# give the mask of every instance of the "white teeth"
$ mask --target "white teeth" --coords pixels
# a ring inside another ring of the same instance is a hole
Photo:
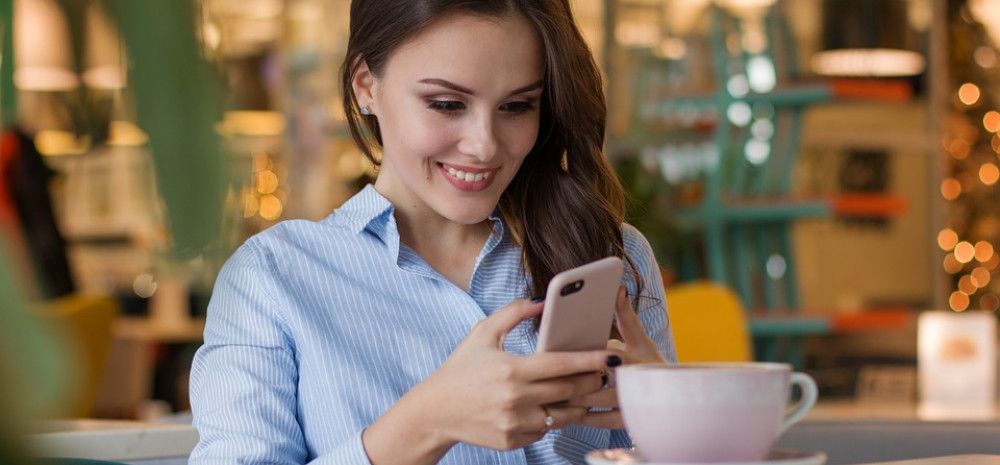
[[[467,182],[477,182],[481,181],[490,177],[491,172],[486,172],[475,174],[466,172],[449,167],[445,166],[446,170],[448,174],[458,179],[463,180]]]

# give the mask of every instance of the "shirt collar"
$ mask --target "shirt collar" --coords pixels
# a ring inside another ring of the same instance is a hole
[[[376,190],[372,184],[368,184],[339,208],[337,212],[350,227],[352,232],[357,234],[366,229],[373,233],[384,241],[387,223],[393,219],[394,205]]]
[[[367,184],[364,188],[347,201],[336,211],[350,227],[352,232],[356,234],[366,230],[380,238],[383,242],[387,242],[386,234],[390,232],[398,234],[395,230],[394,205],[374,188],[373,184]],[[493,222],[493,232],[491,236],[491,242],[499,243],[506,235],[506,229],[498,207],[487,218]]]

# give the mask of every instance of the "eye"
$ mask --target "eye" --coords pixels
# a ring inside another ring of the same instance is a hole
[[[429,100],[428,104],[428,108],[443,113],[454,113],[459,111],[465,109],[464,103],[458,101],[442,100]]]
[[[500,106],[500,110],[504,112],[512,113],[516,114],[525,113],[535,110],[535,105],[534,101],[519,101],[511,102],[504,104]]]

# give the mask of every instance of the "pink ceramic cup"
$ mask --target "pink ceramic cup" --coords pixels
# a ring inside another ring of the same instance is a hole
[[[638,451],[646,460],[660,462],[750,462],[764,460],[780,435],[809,411],[817,400],[817,389],[814,381],[806,374],[792,371],[786,363],[741,363],[643,364],[618,367],[616,374],[619,403],[625,425]],[[801,401],[788,413],[792,384],[799,386],[802,392]]]

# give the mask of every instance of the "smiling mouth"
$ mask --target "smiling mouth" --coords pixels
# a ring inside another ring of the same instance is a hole
[[[444,170],[449,176],[458,180],[469,182],[478,182],[489,178],[494,173],[491,171],[487,171],[475,173],[459,170],[449,166],[441,164]]]
[[[446,165],[439,162],[437,165],[447,181],[459,190],[467,192],[475,192],[487,189],[492,183],[499,168],[489,169],[478,169],[472,168],[460,169],[453,166]]]

